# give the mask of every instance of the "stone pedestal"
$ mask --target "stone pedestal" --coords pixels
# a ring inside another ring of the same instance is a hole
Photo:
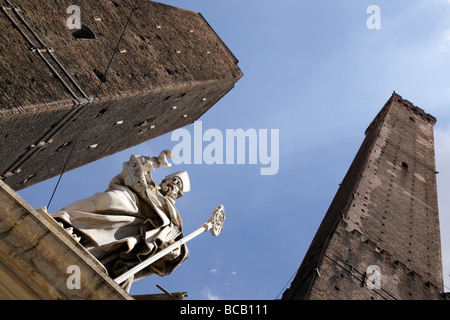
[[[57,299],[100,300],[132,300],[133,298],[111,279],[106,273],[102,265],[91,255],[46,213],[40,210],[35,210],[7,185],[0,181],[0,299],[36,299],[53,300]]]

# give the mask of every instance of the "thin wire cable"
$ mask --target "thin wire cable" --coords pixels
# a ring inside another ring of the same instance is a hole
[[[344,260],[343,262],[348,265],[350,269],[348,269],[343,266],[338,262],[333,259],[327,255],[324,256],[340,267],[349,273],[349,275],[362,282],[364,282],[364,278],[362,279],[357,277],[353,272],[354,271],[361,275],[361,276],[365,277],[365,275],[346,262]],[[382,288],[378,288],[382,291],[389,295],[392,299],[397,300],[392,294]],[[389,300],[379,292],[374,289],[375,288],[369,288],[386,300]]]
[[[282,294],[283,290],[287,287],[290,282],[291,284],[292,279],[294,278],[298,271],[298,268],[293,274],[289,280],[288,280],[284,286],[280,291],[276,297],[275,299],[276,301],[281,294]]]
[[[116,53],[118,50],[121,41],[129,23],[136,8],[139,0],[136,0],[124,27],[110,59],[107,65],[104,75],[100,80],[100,83],[97,89],[93,98],[88,105],[85,116],[73,144],[69,154],[61,172],[58,179],[49,201],[47,205],[47,209],[49,208],[58,187],[72,155],[78,140],[84,128],[93,105],[100,91],[102,85],[105,81],[108,71],[111,65]]]

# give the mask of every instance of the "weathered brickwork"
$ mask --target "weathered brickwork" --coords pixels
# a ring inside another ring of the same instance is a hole
[[[338,191],[319,229],[291,286],[283,295],[283,299],[398,299],[402,300],[417,299],[442,299],[443,285],[441,250],[437,198],[433,129],[436,119],[394,93],[366,131],[366,137]],[[366,281],[373,273],[367,274],[369,266],[377,266],[380,271],[380,288],[368,287]]]
[[[200,13],[185,10],[151,1],[140,1],[131,18],[107,75],[103,75],[135,1],[131,0],[112,1],[68,0],[10,1],[15,7],[20,9],[19,13],[72,77],[88,98],[93,98],[101,79],[106,79],[90,111],[89,117],[67,169],[72,169],[154,138],[194,122],[230,91],[242,76],[237,60]],[[0,14],[0,146],[0,178],[16,191],[59,174],[72,147],[88,108],[83,96],[64,74],[47,52],[16,15],[13,7],[6,4]],[[75,37],[67,27],[67,9],[71,4],[80,7],[82,25],[91,31],[94,38]],[[53,66],[76,96],[71,93],[20,32],[8,15],[23,29],[36,47],[43,49],[41,53]]]

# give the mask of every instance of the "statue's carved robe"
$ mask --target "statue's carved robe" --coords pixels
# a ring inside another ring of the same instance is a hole
[[[81,236],[81,244],[106,267],[108,274],[112,277],[116,277],[152,255],[172,242],[182,238],[182,220],[175,206],[174,200],[164,196],[158,191],[149,174],[147,180],[137,159],[132,157],[129,162],[124,163],[124,170],[110,182],[108,189],[102,193],[98,193],[91,197],[77,201],[57,212],[51,214],[56,220],[64,223],[65,227],[73,227],[75,233]],[[188,248],[184,245],[139,272],[122,284],[128,292],[132,282],[154,273],[160,276],[168,275],[188,257]]]

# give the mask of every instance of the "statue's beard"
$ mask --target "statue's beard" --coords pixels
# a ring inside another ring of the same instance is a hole
[[[161,187],[161,193],[165,196],[167,196],[173,199],[177,199],[180,195],[179,194],[179,190],[178,186],[175,186],[171,184],[162,184]]]

